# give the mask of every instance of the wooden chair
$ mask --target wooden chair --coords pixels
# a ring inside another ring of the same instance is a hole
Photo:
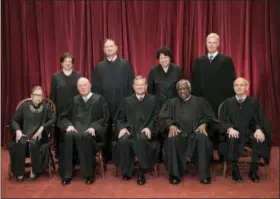
[[[104,143],[102,142],[103,143],[99,142],[101,143],[97,143],[98,152],[96,154],[96,161],[97,165],[95,166],[99,167],[99,173],[103,179],[105,176],[105,167],[103,155],[102,150],[104,147]]]
[[[238,159],[238,164],[240,169],[246,169],[248,170],[251,163],[252,153],[252,149],[250,147],[246,146],[244,148],[244,155]],[[259,167],[260,166],[265,168],[266,178],[268,179],[270,178],[269,173],[269,165],[266,164],[263,158],[261,158],[259,163]],[[227,178],[228,168],[231,167],[231,164],[230,164],[226,161],[224,161],[223,164],[223,176]],[[218,118],[221,119],[220,117],[221,115],[221,109],[223,105],[223,101],[219,106],[218,111]]]
[[[119,167],[116,165],[114,165],[115,175],[117,178],[118,176],[121,172]],[[158,163],[156,163],[153,170],[154,171],[154,175],[157,179],[158,175]],[[135,166],[137,167],[139,166],[138,162],[138,158],[136,156],[135,159],[135,164],[136,162]],[[114,124],[112,125],[113,129],[113,133],[116,133],[115,129],[115,125]]]
[[[55,164],[54,157],[52,153],[52,144],[51,140],[53,135],[53,127],[55,126],[52,126],[52,130],[49,136],[50,145],[49,148],[49,156],[48,169],[48,173],[51,180],[52,176],[52,170],[55,171],[56,169]],[[48,104],[53,112],[56,112],[56,108],[54,104],[50,99],[46,98],[44,98],[43,102]],[[11,178],[13,175],[11,171],[11,160],[9,160],[8,171],[8,179],[11,180]],[[33,100],[31,98],[27,98],[19,102],[16,108],[16,110],[18,109],[21,104],[25,102]],[[25,165],[26,168],[31,167],[31,162],[26,162]],[[10,128],[10,125],[5,126],[8,128]]]

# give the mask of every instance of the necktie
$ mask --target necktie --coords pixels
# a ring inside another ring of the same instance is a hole
[[[144,98],[145,97],[139,97],[139,101],[142,101]]]
[[[240,109],[242,109],[242,105],[244,100],[240,98],[239,100],[238,98],[238,102]]]
[[[213,59],[213,55],[210,55],[209,58],[210,63],[211,63]]]

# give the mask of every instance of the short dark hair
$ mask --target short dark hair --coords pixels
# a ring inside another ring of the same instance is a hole
[[[70,52],[65,52],[60,58],[60,63],[65,62],[63,61],[67,58],[71,58],[72,60],[72,64],[74,64],[74,62],[75,58],[73,57],[74,56],[69,53]]]
[[[103,47],[107,41],[111,41],[114,42],[115,45],[117,45],[116,41],[110,38],[106,38],[103,43]]]
[[[43,88],[41,86],[37,85],[35,86],[33,86],[31,90],[31,94],[32,94],[37,90],[41,90],[44,94]]]
[[[156,53],[156,57],[158,61],[159,60],[160,54],[164,54],[164,55],[169,57],[171,61],[172,60],[173,60],[172,52],[170,48],[166,46],[162,46],[164,47],[159,48]]]

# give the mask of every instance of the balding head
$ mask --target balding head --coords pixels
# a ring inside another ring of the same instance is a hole
[[[87,96],[91,91],[91,86],[90,82],[87,78],[83,77],[82,77],[78,79],[77,83],[77,87],[79,91],[79,93],[83,96]]]
[[[239,83],[246,84],[244,85],[249,86],[249,84],[248,80],[243,77],[238,77],[234,82],[234,84]]]
[[[210,39],[211,38],[212,38],[219,41],[220,37],[219,36],[217,33],[212,33],[208,34],[208,36],[206,37],[206,41]]]
[[[249,83],[248,80],[242,77],[240,77],[236,79],[233,84],[234,90],[235,92],[238,96],[242,96],[246,95],[246,91],[247,91],[249,87]]]
[[[218,34],[214,33],[210,33],[206,38],[206,46],[209,53],[211,53],[211,54],[216,52],[219,46],[220,42],[220,38]]]

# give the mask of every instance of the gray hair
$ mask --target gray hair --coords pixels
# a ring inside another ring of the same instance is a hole
[[[191,92],[191,84],[188,80],[184,79],[182,79],[176,83],[176,88],[178,91],[180,83],[188,84],[187,85],[188,87]]]

